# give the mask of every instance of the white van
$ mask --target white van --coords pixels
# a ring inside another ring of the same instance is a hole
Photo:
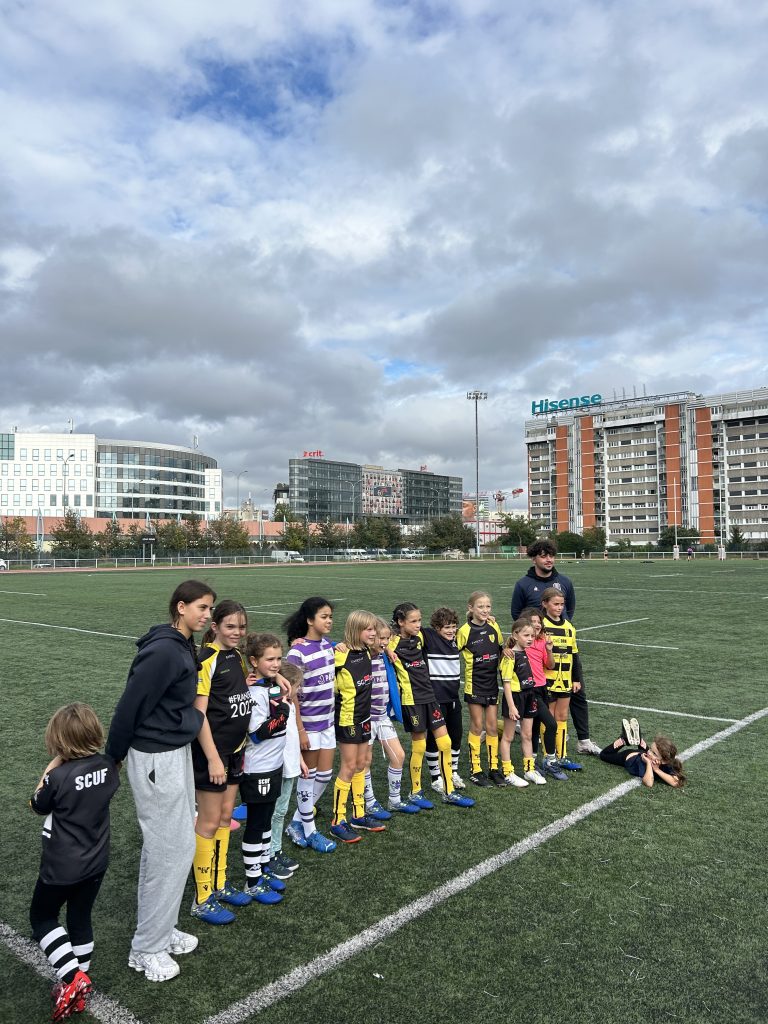
[[[288,550],[274,549],[271,553],[272,559],[279,562],[304,562],[304,558],[298,551],[292,550]]]

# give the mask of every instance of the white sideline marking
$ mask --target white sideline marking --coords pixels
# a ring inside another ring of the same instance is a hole
[[[0,622],[13,624],[56,629],[106,637],[130,639],[136,641],[139,637],[120,634],[116,634],[65,626],[22,620],[17,620],[5,618],[0,618]]]
[[[253,1015],[294,993],[368,948],[389,937],[411,922],[490,875],[515,861],[594,813],[608,806],[642,784],[640,779],[632,778],[618,785],[500,853],[489,858],[366,929],[353,938],[338,945],[232,1005],[223,1011],[206,1019],[202,1024],[240,1024]],[[767,706],[693,746],[679,755],[682,760],[687,760],[767,715]]]
[[[631,647],[648,649],[679,650],[679,648],[671,646],[648,644],[643,644],[624,642],[598,640],[589,638],[585,638],[580,642],[614,645]]]
[[[0,590],[1,595],[2,594],[32,596],[46,597],[49,595],[36,592],[28,592],[12,590]]]
[[[588,627],[581,627],[579,630],[579,635],[587,631],[596,629],[605,628],[644,621],[648,621],[650,617],[642,617],[629,620],[623,620],[606,624],[595,625]]]
[[[273,607],[283,607],[288,606],[293,607],[294,601],[289,600],[289,601],[271,603],[253,606],[248,606],[244,609],[249,612],[252,611],[259,611],[262,609]],[[339,597],[328,598],[329,602],[337,603],[347,601],[347,598]],[[266,614],[284,614],[282,613],[263,613]]]
[[[0,941],[22,962],[33,969],[36,973],[52,982],[56,982],[56,974],[37,944],[23,937],[8,925],[0,922]],[[98,1020],[108,1024],[142,1024],[137,1018],[117,1002],[99,992],[94,991],[87,1005],[88,1012]],[[20,999],[24,998],[21,992]]]
[[[667,716],[684,717],[699,720],[732,723],[739,720],[731,718],[718,717],[701,715],[641,706],[635,706],[603,701],[596,701],[589,698],[589,704],[638,711],[642,711]]]

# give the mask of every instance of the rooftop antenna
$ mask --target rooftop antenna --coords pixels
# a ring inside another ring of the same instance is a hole
[[[67,422],[68,422],[69,430],[69,434],[73,434],[74,430],[74,423],[72,418],[69,418]]]
[[[647,393],[646,386],[647,385],[643,384],[643,397],[647,397]]]
[[[613,401],[615,402],[617,399],[617,393],[615,387],[613,390]]]
[[[636,385],[633,384],[633,398],[637,399],[637,394]]]
[[[193,434],[192,445],[193,449],[199,449],[198,436],[196,433],[194,436]]]

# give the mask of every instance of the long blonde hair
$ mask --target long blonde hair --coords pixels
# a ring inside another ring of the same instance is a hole
[[[364,630],[373,627],[378,629],[378,618],[374,613],[364,610],[353,610],[349,614],[346,620],[344,634],[344,642],[351,649],[361,649],[367,645],[362,643],[361,635]]]

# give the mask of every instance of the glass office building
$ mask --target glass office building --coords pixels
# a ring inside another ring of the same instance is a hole
[[[292,511],[310,522],[352,522],[364,516],[388,516],[402,525],[418,525],[448,514],[461,514],[463,483],[461,478],[432,473],[424,470],[388,469],[382,467],[330,460],[322,457],[303,457],[289,460],[289,502]]]

